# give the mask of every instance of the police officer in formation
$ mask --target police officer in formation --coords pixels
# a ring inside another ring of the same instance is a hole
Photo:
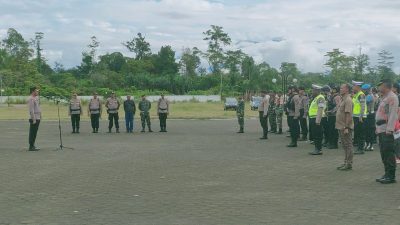
[[[77,94],[78,93],[74,92],[70,101],[69,106],[68,114],[71,118],[72,129],[72,133],[80,133],[79,128],[80,130],[80,116],[82,115],[83,111],[81,106],[81,102],[79,98],[78,99]]]
[[[158,101],[157,108],[157,112],[159,117],[160,125],[160,132],[167,132],[166,128],[167,124],[167,118],[169,114],[169,101],[166,99],[164,94],[161,94],[161,98]]]
[[[352,81],[353,87],[353,99],[352,97],[354,107],[353,109],[354,131],[354,139],[353,143],[357,148],[357,150],[353,153],[356,154],[364,154],[365,137],[366,129],[364,121],[366,119],[367,115],[366,98],[364,92],[362,92],[361,87],[363,84],[363,82],[356,81]]]
[[[288,111],[288,119],[290,132],[291,142],[287,147],[297,147],[297,142],[299,137],[300,131],[300,126],[299,122],[300,114],[301,99],[298,93],[298,89],[296,87],[292,87],[291,90],[291,95],[289,98],[287,107]]]
[[[323,134],[322,126],[322,122],[325,116],[326,101],[324,96],[321,92],[328,91],[317,85],[312,85],[313,90],[312,94],[313,96],[313,100],[310,104],[309,113],[309,119],[310,127],[312,131],[313,135],[313,139],[315,147],[314,151],[309,153],[312,155],[322,155],[322,132]]]
[[[328,97],[327,102],[327,112],[326,110],[327,118],[327,145],[328,149],[338,149],[338,144],[339,134],[337,129],[336,128],[336,116],[337,110],[340,104],[341,98],[339,91],[340,88],[336,86],[332,86],[331,93]]]
[[[236,133],[244,133],[244,122],[245,108],[245,104],[244,100],[242,96],[241,95],[238,99],[238,106],[236,110],[236,114],[238,119],[239,129],[240,130]]]
[[[98,133],[99,125],[99,119],[101,118],[102,110],[102,106],[101,101],[98,96],[97,92],[94,92],[93,94],[93,98],[90,99],[88,106],[88,115],[90,116],[92,129],[93,130],[92,133]]]
[[[300,87],[299,90],[299,96],[301,100],[300,107],[300,115],[299,119],[302,137],[301,138],[299,141],[305,141],[307,140],[308,132],[307,118],[308,116],[308,98],[306,94],[305,93],[305,89],[304,87]]]
[[[112,132],[113,122],[115,125],[116,129],[116,133],[119,133],[119,117],[118,112],[120,105],[120,103],[115,94],[114,90],[111,94],[111,95],[107,100],[105,104],[106,109],[107,107],[108,118],[109,120],[108,133],[110,133]]]
[[[366,100],[367,116],[365,121],[366,135],[366,145],[364,149],[366,151],[372,151],[374,150],[373,145],[376,138],[375,129],[376,129],[375,122],[375,107],[377,100],[372,91],[371,86],[370,84],[363,84],[361,88],[364,92],[366,96]]]
[[[134,116],[136,112],[136,105],[133,99],[131,99],[131,95],[128,95],[126,100],[125,100],[123,104],[125,113],[126,131],[128,133],[133,133],[134,127]]]
[[[144,133],[146,124],[147,122],[148,130],[149,132],[153,132],[151,128],[150,114],[151,104],[149,100],[147,100],[145,95],[142,95],[142,98],[140,102],[139,103],[138,107],[140,111],[141,120],[142,128],[141,132]]]

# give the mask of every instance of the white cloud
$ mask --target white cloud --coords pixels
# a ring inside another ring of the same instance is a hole
[[[400,17],[398,13],[400,9],[400,2],[388,0],[356,0],[352,1],[340,0],[271,0],[267,1],[257,0],[208,1],[204,0],[150,0],[80,1],[76,0],[66,1],[56,0],[34,1],[25,0],[13,1],[0,0],[0,31],[12,26],[21,32],[27,39],[32,38],[35,31],[45,31],[44,48],[50,52],[62,52],[61,56],[53,56],[69,67],[79,64],[82,51],[86,48],[91,36],[96,35],[101,44],[101,52],[121,51],[127,53],[120,43],[130,39],[139,32],[144,34],[155,52],[163,45],[170,45],[177,51],[181,51],[183,47],[193,47],[206,48],[202,32],[208,29],[210,24],[221,25],[229,33],[235,45],[231,48],[239,47],[259,61],[265,61],[277,68],[282,61],[295,61],[303,71],[326,71],[323,65],[325,52],[338,47],[348,54],[357,54],[360,42],[363,47],[363,52],[371,55],[372,61],[376,60],[377,53],[382,49],[392,50],[396,58],[400,58],[400,52],[394,51],[400,48]],[[394,67],[399,71],[400,64]]]

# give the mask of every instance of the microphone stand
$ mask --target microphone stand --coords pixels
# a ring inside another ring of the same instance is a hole
[[[60,100],[56,99],[58,100],[55,100],[55,101],[57,105],[58,115],[59,133],[59,137],[60,143],[59,148],[56,149],[56,151],[67,149],[72,150],[74,150],[74,148],[64,146],[63,144],[62,135],[61,123],[60,112],[60,105],[59,107]]]

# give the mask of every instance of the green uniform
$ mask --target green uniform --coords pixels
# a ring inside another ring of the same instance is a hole
[[[240,132],[243,132],[244,128],[244,118],[245,104],[244,100],[239,100],[238,105],[236,112],[238,118],[238,122],[240,127]]]
[[[142,131],[144,131],[146,122],[150,132],[151,130],[150,114],[149,112],[151,108],[151,104],[150,101],[146,100],[141,100],[138,107],[140,111],[141,120],[142,126]]]
[[[276,133],[277,131],[277,120],[276,108],[275,99],[273,98],[270,102],[269,106],[269,110],[267,111],[271,112],[269,114],[269,120],[271,128],[271,133]]]
[[[276,105],[275,106],[276,121],[277,125],[277,129],[279,129],[279,132],[277,133],[282,133],[282,121],[284,109],[282,104],[280,104],[280,101],[282,97],[279,97],[279,98]]]

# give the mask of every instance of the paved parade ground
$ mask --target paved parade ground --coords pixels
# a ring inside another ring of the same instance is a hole
[[[106,134],[106,121],[102,120],[99,134],[91,134],[88,122],[83,122],[80,136],[71,134],[68,122],[63,122],[64,144],[76,150],[53,151],[58,147],[58,122],[43,121],[39,130],[37,145],[43,149],[38,152],[27,152],[27,121],[0,121],[0,224],[22,224],[41,225],[52,224],[69,225],[126,224],[149,225],[222,225],[226,224],[245,225],[268,224],[339,224],[344,225],[363,224],[400,224],[400,184],[382,185],[375,182],[375,178],[380,177],[383,171],[378,150],[355,157],[353,171],[341,172],[336,170],[343,158],[342,150],[324,150],[324,156],[310,156],[306,154],[314,148],[307,143],[300,143],[299,148],[289,149],[285,147],[289,140],[285,135],[271,135],[268,141],[259,140],[261,133],[257,120],[246,120],[246,134],[236,134],[237,125],[236,120],[170,120],[167,133]],[[153,130],[158,131],[157,120],[153,120]]]

